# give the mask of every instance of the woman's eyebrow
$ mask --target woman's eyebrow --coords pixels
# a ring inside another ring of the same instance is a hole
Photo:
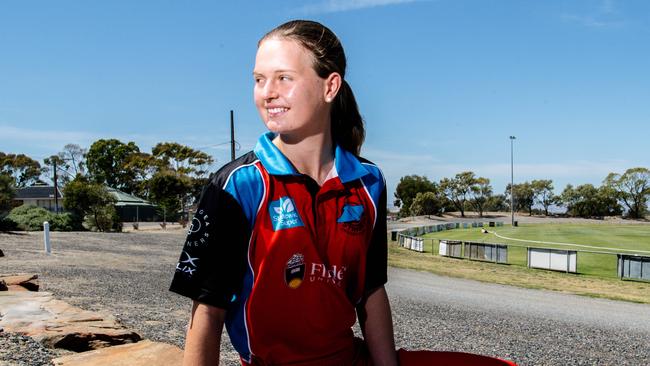
[[[287,73],[287,72],[291,73],[295,73],[298,71],[291,69],[281,69],[277,70],[274,70],[271,72],[272,74]],[[264,73],[256,71],[253,71],[253,75],[256,76],[264,76]]]

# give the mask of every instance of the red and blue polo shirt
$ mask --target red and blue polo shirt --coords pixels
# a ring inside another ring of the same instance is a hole
[[[203,303],[226,309],[226,327],[232,343],[245,364],[259,360],[271,364],[316,361],[351,348],[354,341],[352,327],[356,319],[355,307],[367,294],[387,282],[386,191],[383,175],[377,166],[336,146],[334,169],[321,187],[311,178],[298,172],[270,140],[275,136],[270,132],[260,138],[254,150],[221,168],[204,189],[179,260],[170,290]]]

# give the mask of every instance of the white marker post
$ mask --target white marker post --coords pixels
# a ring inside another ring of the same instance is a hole
[[[46,254],[49,255],[51,254],[51,248],[49,232],[49,224],[46,220],[43,224],[44,238],[44,245]]]

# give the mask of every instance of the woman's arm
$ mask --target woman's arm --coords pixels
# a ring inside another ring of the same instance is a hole
[[[183,366],[215,366],[219,364],[219,357],[221,337],[225,318],[225,310],[209,305],[194,301],[192,311],[191,317],[187,332],[184,351]]]
[[[368,295],[364,302],[358,307],[358,313],[360,325],[374,365],[377,366],[397,366],[397,356],[396,356],[391,312],[388,298],[384,287],[381,286]]]

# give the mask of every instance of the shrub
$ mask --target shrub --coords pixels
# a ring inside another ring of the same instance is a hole
[[[89,214],[85,217],[84,224],[89,230],[105,232],[108,231],[113,231],[122,232],[122,224],[113,205],[107,205],[102,207],[96,207],[91,214]]]
[[[14,223],[15,227],[21,230],[30,231],[38,231],[43,229],[43,222],[48,221],[50,224],[50,230],[57,231],[69,231],[73,229],[72,220],[71,215],[66,213],[57,215],[42,208],[29,205],[24,205],[13,209],[5,219]]]

